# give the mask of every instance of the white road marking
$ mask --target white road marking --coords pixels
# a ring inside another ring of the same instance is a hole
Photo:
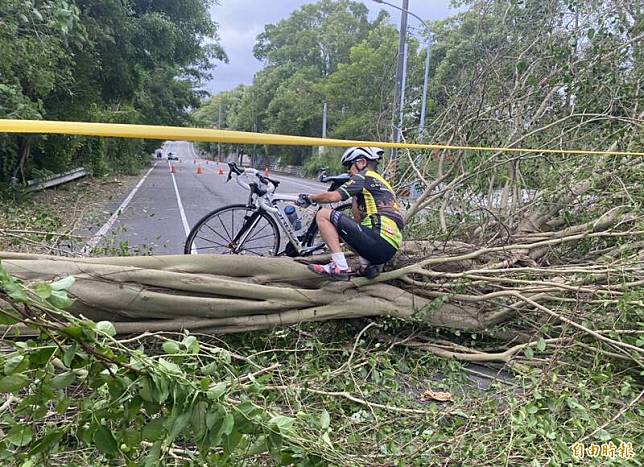
[[[187,237],[191,230],[188,223],[184,208],[182,204],[181,198],[176,181],[174,173],[170,172],[172,179],[179,209],[181,218],[186,236]],[[191,248],[191,254],[198,254],[196,249],[195,242],[193,242]],[[168,160],[168,165],[171,171],[171,165]]]
[[[110,218],[86,244],[81,251],[81,255],[88,256],[112,227],[113,225],[128,205],[142,184],[143,184],[147,177],[157,165],[156,161],[154,164],[142,178],[124,200],[116,211],[112,215]]]
[[[197,154],[194,148],[194,147],[193,143],[189,142],[187,143],[191,149],[192,155],[193,153],[193,158],[199,160],[197,161],[201,161],[201,160]]]

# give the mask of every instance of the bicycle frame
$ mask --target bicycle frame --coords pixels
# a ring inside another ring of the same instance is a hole
[[[300,256],[305,256],[321,249],[326,245],[323,242],[309,246],[305,246],[311,233],[311,228],[315,220],[310,224],[304,235],[304,242],[301,241],[282,209],[274,204],[280,201],[294,202],[298,201],[298,195],[294,194],[279,194],[275,193],[277,186],[274,181],[262,176],[257,169],[247,168],[239,173],[235,173],[235,180],[238,185],[250,192],[247,204],[248,209],[258,210],[258,212],[263,211],[273,218],[286,234],[287,238],[295,248]],[[239,233],[239,237],[234,239],[234,243],[238,245],[242,245],[259,220],[259,216],[256,216],[252,223],[247,225]],[[256,175],[264,187],[260,187],[257,183],[247,183],[239,178],[243,175]],[[267,180],[273,183],[273,187],[272,191],[267,188],[268,184]]]

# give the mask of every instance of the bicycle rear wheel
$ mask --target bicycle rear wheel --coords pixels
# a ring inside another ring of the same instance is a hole
[[[277,254],[280,242],[280,236],[278,226],[272,217],[265,213],[241,204],[224,207],[216,210],[203,217],[192,229],[187,238],[184,248],[184,254],[191,254],[194,249],[199,254],[237,254],[263,256],[273,256]]]

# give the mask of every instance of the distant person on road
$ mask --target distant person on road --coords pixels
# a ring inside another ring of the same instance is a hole
[[[357,274],[372,279],[380,273],[383,264],[393,257],[402,244],[402,231],[404,224],[394,192],[390,185],[376,170],[378,162],[384,153],[383,149],[372,147],[352,147],[345,151],[340,160],[351,176],[350,180],[335,191],[316,194],[299,194],[299,205],[306,206],[315,203],[334,203],[353,198],[353,219],[336,210],[328,208],[320,209],[315,217],[322,237],[331,253],[332,261],[325,265],[309,265],[309,269],[318,274],[337,280],[349,280],[351,272],[340,244],[341,240],[360,255],[360,268]]]

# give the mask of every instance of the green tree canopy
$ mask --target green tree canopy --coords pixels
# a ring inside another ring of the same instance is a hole
[[[228,59],[218,42],[217,27],[209,12],[210,0],[104,0],[45,0],[34,2],[7,0],[0,5],[0,49],[3,59],[0,65],[0,117],[182,125],[186,122],[189,111],[198,105],[204,93],[198,90],[201,80],[209,77],[215,61]],[[62,171],[72,165],[87,165],[97,173],[115,164],[134,167],[156,143],[133,142],[95,145],[82,138],[3,137],[0,141],[0,178],[16,175],[23,178],[40,169]]]

